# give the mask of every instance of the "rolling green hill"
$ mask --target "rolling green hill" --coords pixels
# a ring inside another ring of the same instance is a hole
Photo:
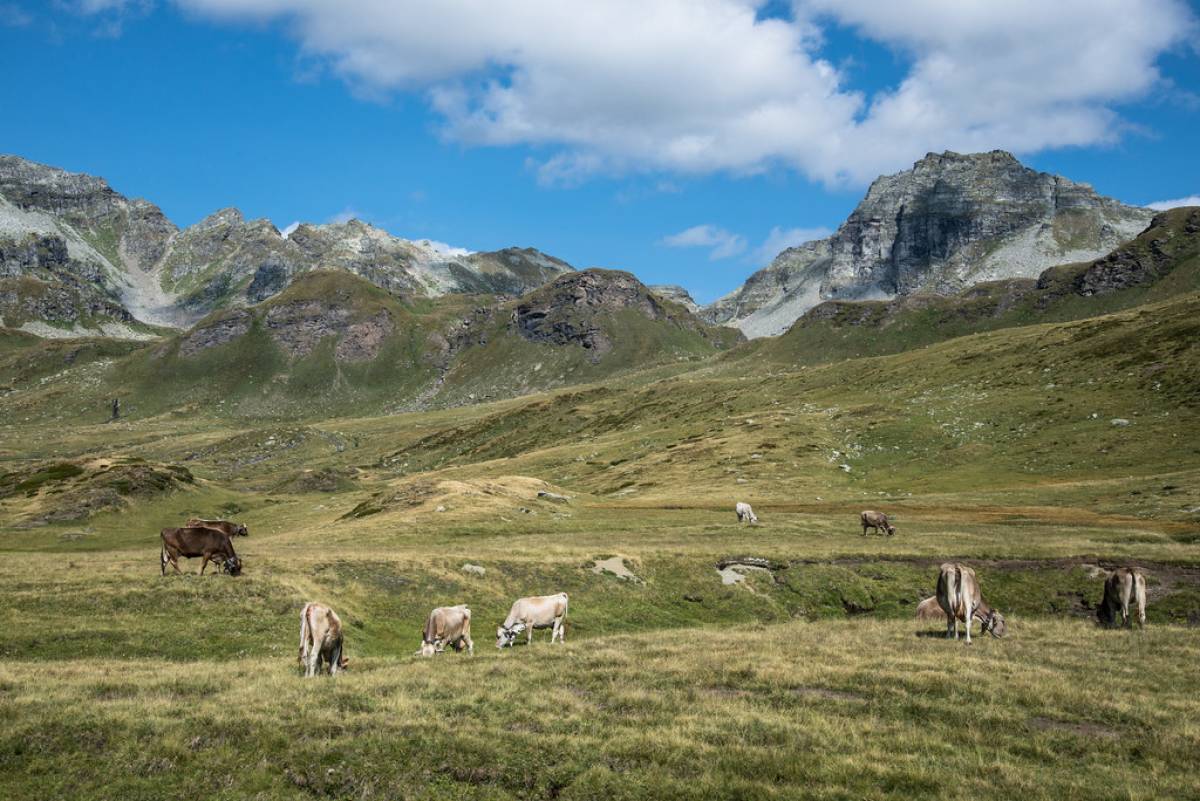
[[[122,399],[128,414],[142,416],[164,413],[231,415],[254,418],[315,418],[469,403],[613,377],[657,366],[687,366],[743,341],[740,332],[704,323],[682,306],[659,298],[625,272],[591,270],[569,273],[516,301],[464,294],[405,301],[352,274],[341,271],[315,271],[301,276],[281,293],[256,306],[216,311],[187,331],[146,347],[107,346],[106,354],[128,353],[128,357],[94,361],[86,382],[75,384],[70,363],[58,362],[55,355],[68,347],[41,344],[0,359],[0,375],[17,384],[30,381],[13,397],[22,413],[95,415],[114,396]],[[64,408],[51,399],[70,397]]]

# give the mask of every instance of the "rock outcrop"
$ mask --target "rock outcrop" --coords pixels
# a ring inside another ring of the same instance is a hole
[[[593,361],[597,361],[613,348],[615,315],[631,312],[646,320],[663,323],[698,334],[705,338],[724,338],[715,335],[716,329],[706,324],[682,306],[665,301],[629,273],[610,270],[590,269],[561,276],[542,288],[522,298],[513,309],[510,327],[528,341],[563,345],[576,344],[591,352]]]
[[[978,282],[1009,278],[1032,278],[1055,264],[1096,259],[1137,234],[1151,220],[1152,210],[1131,207],[1099,195],[1089,186],[1027,168],[1007,152],[997,151],[979,154],[929,154],[907,171],[877,179],[854,211],[832,236],[783,251],[770,266],[752,276],[743,287],[706,308],[703,315],[710,321],[737,325],[750,336],[779,334],[807,310],[828,299],[881,299],[916,293],[952,294]]]

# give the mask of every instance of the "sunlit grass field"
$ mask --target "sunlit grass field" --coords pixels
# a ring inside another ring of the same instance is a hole
[[[70,406],[72,374],[20,383],[0,400],[0,577],[5,589],[0,646],[0,798],[915,798],[1180,799],[1200,796],[1200,533],[1199,318],[1195,300],[1089,320],[978,335],[895,356],[758,372],[733,359],[510,400],[418,413],[275,419],[193,409],[105,422],[102,407]],[[986,599],[1008,617],[1009,637],[947,643],[941,625],[913,620],[915,604],[933,593],[939,563],[954,558],[976,567]],[[160,576],[158,530],[193,515],[233,517],[251,529],[234,543],[247,566],[239,576]],[[312,599],[332,605],[345,623],[350,672],[337,679],[302,680],[296,665],[299,608]],[[494,649],[494,630],[516,597],[561,591],[571,595],[566,644]],[[1107,569],[1131,563],[1146,570],[1150,600],[1145,630],[1100,630],[1092,623]],[[414,656],[423,618],[434,605],[470,604],[476,655]],[[861,535],[860,510],[886,510],[900,531],[894,538]],[[735,501],[753,502],[762,524],[738,525]],[[619,556],[631,579],[596,570],[596,562]],[[732,568],[740,582],[717,569],[751,556],[769,569]],[[565,503],[537,497],[542,490],[569,496]]]

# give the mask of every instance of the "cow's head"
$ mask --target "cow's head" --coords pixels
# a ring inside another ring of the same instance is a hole
[[[224,564],[225,570],[232,576],[240,575],[242,571],[242,564],[240,558],[236,556],[232,556],[225,559]]]
[[[889,524],[887,526],[887,532],[889,536],[895,535],[897,531],[896,527]]]
[[[751,512],[749,516],[749,519],[752,524],[754,523],[758,523],[758,519],[755,513]]]
[[[437,643],[423,640],[418,654],[423,657],[433,657],[437,651]]]
[[[1003,615],[993,609],[983,622],[983,630],[989,633],[996,638],[1000,638],[1006,636],[1006,623]]]
[[[497,632],[497,639],[496,648],[502,648],[512,646],[517,636],[527,627],[522,622],[518,622],[510,627],[502,626],[498,627]]]
[[[338,660],[338,664],[339,670],[347,670],[349,659],[344,655],[340,655]]]
[[[248,536],[248,528],[243,524],[239,524],[235,532],[238,536]]]

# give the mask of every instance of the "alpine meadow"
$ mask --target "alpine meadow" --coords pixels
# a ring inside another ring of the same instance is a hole
[[[788,53],[848,50],[823,70],[881,69],[868,36],[916,61],[893,94],[822,90],[833,115],[859,95],[852,139],[862,158],[824,148],[836,181],[790,150],[743,155],[756,145],[754,124],[736,137],[688,104],[693,85],[629,84],[555,21],[558,47],[512,29],[558,18],[547,8],[493,20],[495,38],[469,70],[452,59],[482,45],[465,17],[446,20],[442,44],[397,32],[401,12],[361,3],[0,4],[0,36],[29,41],[43,24],[116,25],[54,46],[132,53],[144,27],[166,37],[230,38],[228,57],[290,65],[315,142],[337,129],[341,104],[424,122],[405,134],[414,171],[427,147],[450,180],[469,163],[492,214],[509,221],[507,194],[478,158],[520,159],[519,175],[559,208],[545,213],[548,244],[470,249],[389,233],[409,225],[381,214],[350,213],[282,226],[233,208],[191,215],[124,194],[138,181],[52,166],[43,149],[0,133],[0,799],[1200,799],[1200,202],[1130,203],[1039,167],[1069,145],[1115,173],[1137,142],[1037,140],[970,118],[942,140],[922,129],[903,133],[921,152],[891,156],[886,106],[961,56],[877,10],[697,0],[722,22],[721,37],[641,20],[663,62],[686,64],[673,35],[727,63],[730,91],[745,91],[778,36],[796,37]],[[743,203],[730,186],[792,182],[818,197],[851,193],[840,223],[805,230],[753,265],[744,235],[705,224],[644,246],[667,262],[707,247],[712,260],[747,264],[732,291],[699,288],[702,254],[686,270],[556,251],[551,214],[632,238],[642,204]],[[555,146],[574,167],[564,187],[531,166]],[[459,195],[453,213],[416,194],[423,213],[466,223],[479,198]],[[973,12],[943,10],[945,36],[984,41],[965,27]],[[247,87],[228,86],[229,104],[276,85],[247,71]],[[206,202],[226,165],[180,195]],[[754,59],[733,57],[723,38],[753,37]],[[1157,0],[1145,12],[1195,16],[1186,4]],[[926,111],[954,94],[940,83],[924,90]],[[587,11],[599,37],[616,0]],[[622,41],[623,59],[641,68],[637,36]],[[992,104],[1018,103],[1004,87],[980,89]],[[1128,103],[1113,126],[1146,127]],[[185,124],[159,120],[163,149]],[[313,174],[319,192],[337,193],[326,173]],[[839,134],[796,124],[796,137]],[[571,79],[579,107],[554,88]]]

